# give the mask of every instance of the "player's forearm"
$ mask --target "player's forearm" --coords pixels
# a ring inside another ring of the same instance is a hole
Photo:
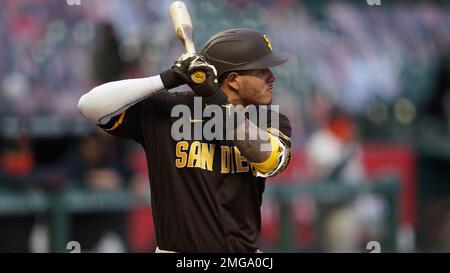
[[[224,115],[215,116],[221,119],[218,124],[223,123],[224,135],[228,140],[231,135],[233,140],[231,141],[239,150],[253,167],[258,171],[258,175],[266,177],[275,174],[283,169],[289,161],[290,153],[286,146],[276,136],[261,128],[257,127],[257,125],[245,117],[248,109],[241,107],[236,107],[229,102],[227,97],[219,88],[212,96],[202,98],[205,105],[220,105]]]
[[[79,110],[85,118],[94,123],[102,125],[107,123],[112,117],[119,114],[133,105],[157,92],[165,89],[169,89],[177,85],[169,69],[158,75],[145,78],[131,79],[109,82],[96,87],[84,95],[79,99],[78,106]]]
[[[235,136],[244,136],[244,140],[234,140],[233,142],[239,150],[245,157],[248,161],[252,162],[259,163],[263,162],[268,159],[272,151],[270,144],[269,134],[263,130],[259,128],[254,124],[250,121],[247,120],[235,129]],[[256,136],[256,139],[252,138],[251,136]]]
[[[245,157],[253,168],[257,171],[257,176],[267,177],[275,175],[283,171],[289,162],[290,158],[290,152],[277,136],[275,136],[258,127],[249,121],[247,121],[236,128],[236,133],[245,133],[245,139],[241,140],[235,140],[234,143]],[[250,136],[257,134],[257,138],[252,137]]]

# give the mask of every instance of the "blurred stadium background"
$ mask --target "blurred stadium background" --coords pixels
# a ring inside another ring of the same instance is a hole
[[[364,0],[341,1],[257,0],[186,0],[194,24],[197,48],[201,48],[209,36],[227,27],[252,27],[268,34],[276,51],[288,52],[291,61],[275,70],[278,77],[275,101],[290,118],[293,130],[293,158],[288,171],[268,182],[262,209],[263,218],[262,247],[266,252],[369,252],[368,241],[378,241],[382,252],[450,252],[450,71],[450,4],[446,1],[381,1],[381,5],[370,5]],[[182,52],[182,47],[174,34],[168,13],[169,0],[83,0],[78,1],[55,0],[2,0],[0,15],[0,252],[68,252],[68,241],[78,241],[85,252],[153,252],[155,244],[144,155],[136,144],[116,139],[106,135],[82,119],[76,108],[78,98],[99,83],[112,80],[153,75],[171,66]]]

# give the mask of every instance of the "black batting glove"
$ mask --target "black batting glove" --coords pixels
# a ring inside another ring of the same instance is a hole
[[[190,81],[188,84],[193,90],[197,95],[204,97],[208,97],[214,94],[219,87],[218,83],[217,74],[217,70],[213,65],[209,64],[203,56],[200,55],[192,61],[188,69],[188,75],[190,75]]]
[[[214,66],[209,64],[203,56],[196,54],[186,54],[188,53],[182,55],[172,68],[172,69],[177,77],[186,84],[189,85],[196,95],[204,97],[208,97],[214,94],[218,88],[217,71]]]
[[[179,86],[184,84],[184,83],[181,79],[180,80],[172,69],[167,69],[159,74],[159,75],[164,86],[164,88],[168,90]]]
[[[171,68],[164,71],[159,74],[163,83],[164,87],[168,90],[179,86],[187,83],[188,78],[187,71],[191,62],[198,55],[194,54],[190,54],[186,53],[179,58]]]

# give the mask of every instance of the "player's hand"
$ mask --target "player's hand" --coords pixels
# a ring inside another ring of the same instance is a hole
[[[187,71],[191,62],[198,54],[191,54],[185,53],[176,61],[174,66],[160,73],[161,81],[163,82],[164,88],[168,90],[179,86],[187,83]]]
[[[178,79],[178,80],[184,84],[188,84],[189,83],[189,79],[188,70],[190,65],[193,60],[199,56],[198,54],[184,53],[179,58],[172,67],[171,69],[174,73],[174,74]]]
[[[205,58],[201,55],[195,54],[190,54],[184,53],[180,58],[175,64],[172,69],[180,80],[189,85],[196,94],[203,97],[206,97],[214,94],[218,87],[217,72],[216,68],[212,65],[207,62]]]

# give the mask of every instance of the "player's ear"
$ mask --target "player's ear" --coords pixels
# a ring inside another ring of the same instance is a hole
[[[235,90],[235,91],[239,90],[239,74],[235,72],[232,72],[228,74],[226,79],[226,83],[230,89]]]

